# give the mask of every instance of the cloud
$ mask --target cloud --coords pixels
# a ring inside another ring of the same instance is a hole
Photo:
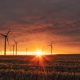
[[[29,41],[34,39],[38,37],[38,39],[40,39],[39,36],[44,40],[45,38],[51,40],[53,39],[54,41],[54,36],[56,36],[56,39],[60,39],[61,40],[71,42],[72,40],[72,45],[78,44],[76,45],[79,46],[80,42],[80,11],[80,0],[49,0],[6,0],[0,0],[0,32],[5,32],[11,29],[13,33],[12,36],[12,37],[16,36],[14,37],[19,40],[21,42],[26,41],[26,38]],[[24,35],[26,34],[27,36]],[[76,43],[77,42],[79,43]]]

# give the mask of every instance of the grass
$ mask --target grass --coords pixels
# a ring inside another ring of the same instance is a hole
[[[77,55],[62,55],[44,56],[39,60],[37,57],[33,56],[0,56],[0,80],[80,80],[80,55],[76,54]]]

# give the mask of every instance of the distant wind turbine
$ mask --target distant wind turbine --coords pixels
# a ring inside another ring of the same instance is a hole
[[[14,40],[16,48],[16,56],[17,54],[17,46],[18,42]]]
[[[13,56],[14,54],[15,45],[13,43]]]
[[[49,46],[51,47],[51,56],[53,52],[53,42],[51,42]]]
[[[4,37],[4,55],[6,55],[6,51],[7,43],[7,41],[9,45],[8,37],[10,32],[9,30],[6,34],[4,34],[0,33],[1,36]]]

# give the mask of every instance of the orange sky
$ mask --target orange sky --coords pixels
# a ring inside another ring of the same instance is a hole
[[[49,34],[45,35],[41,33],[39,33],[35,35],[32,34],[31,36],[29,35],[26,40],[26,35],[21,36],[21,38],[15,38],[18,42],[18,52],[26,52],[26,48],[27,50],[27,52],[35,52],[37,50],[41,50],[45,52],[45,54],[48,54],[49,52],[49,55],[51,50],[50,45],[49,47],[51,41],[55,41],[53,43],[53,54],[67,54],[65,53],[69,54],[74,53],[75,54],[76,53],[80,53],[80,47],[78,42],[74,42],[74,40],[72,43],[70,39],[70,42],[67,38],[66,40],[66,37],[58,36],[53,36],[53,39],[50,35],[49,37]],[[13,50],[12,46],[14,43],[14,42],[11,35],[10,35],[9,39],[10,43],[9,42],[10,46],[8,44],[7,45],[7,51],[10,51],[10,47],[11,47],[11,52]],[[4,47],[3,43],[4,45],[4,38],[1,37],[1,41],[0,39],[1,43],[2,46],[0,46],[0,50],[3,51]],[[27,40],[27,39],[31,39],[32,40]]]
[[[79,16],[80,10],[80,1],[78,0],[33,0],[35,1],[29,0],[12,0],[14,1],[7,0],[7,2],[5,1],[0,1],[0,33],[6,34],[5,33],[9,30],[11,31],[9,35],[9,40],[10,46],[7,44],[7,51],[10,51],[10,47],[11,45],[11,49],[12,51],[12,46],[14,43],[14,38],[18,43],[18,51],[26,52],[26,47],[28,51],[35,51],[36,49],[40,49],[46,52],[49,52],[50,54],[50,47],[47,45],[50,45],[50,42],[53,41],[53,53],[59,54],[66,53],[68,54],[73,53],[80,53],[80,14]],[[2,52],[4,49],[4,38],[0,36],[0,51]]]

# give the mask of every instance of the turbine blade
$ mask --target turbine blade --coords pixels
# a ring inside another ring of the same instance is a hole
[[[6,38],[9,46],[10,46],[9,42],[8,37]]]
[[[4,34],[0,33],[1,36],[6,36]]]
[[[10,32],[9,30],[6,35],[8,36]]]
[[[52,45],[47,45],[50,46]]]
[[[17,44],[17,41],[14,40],[15,44]]]

